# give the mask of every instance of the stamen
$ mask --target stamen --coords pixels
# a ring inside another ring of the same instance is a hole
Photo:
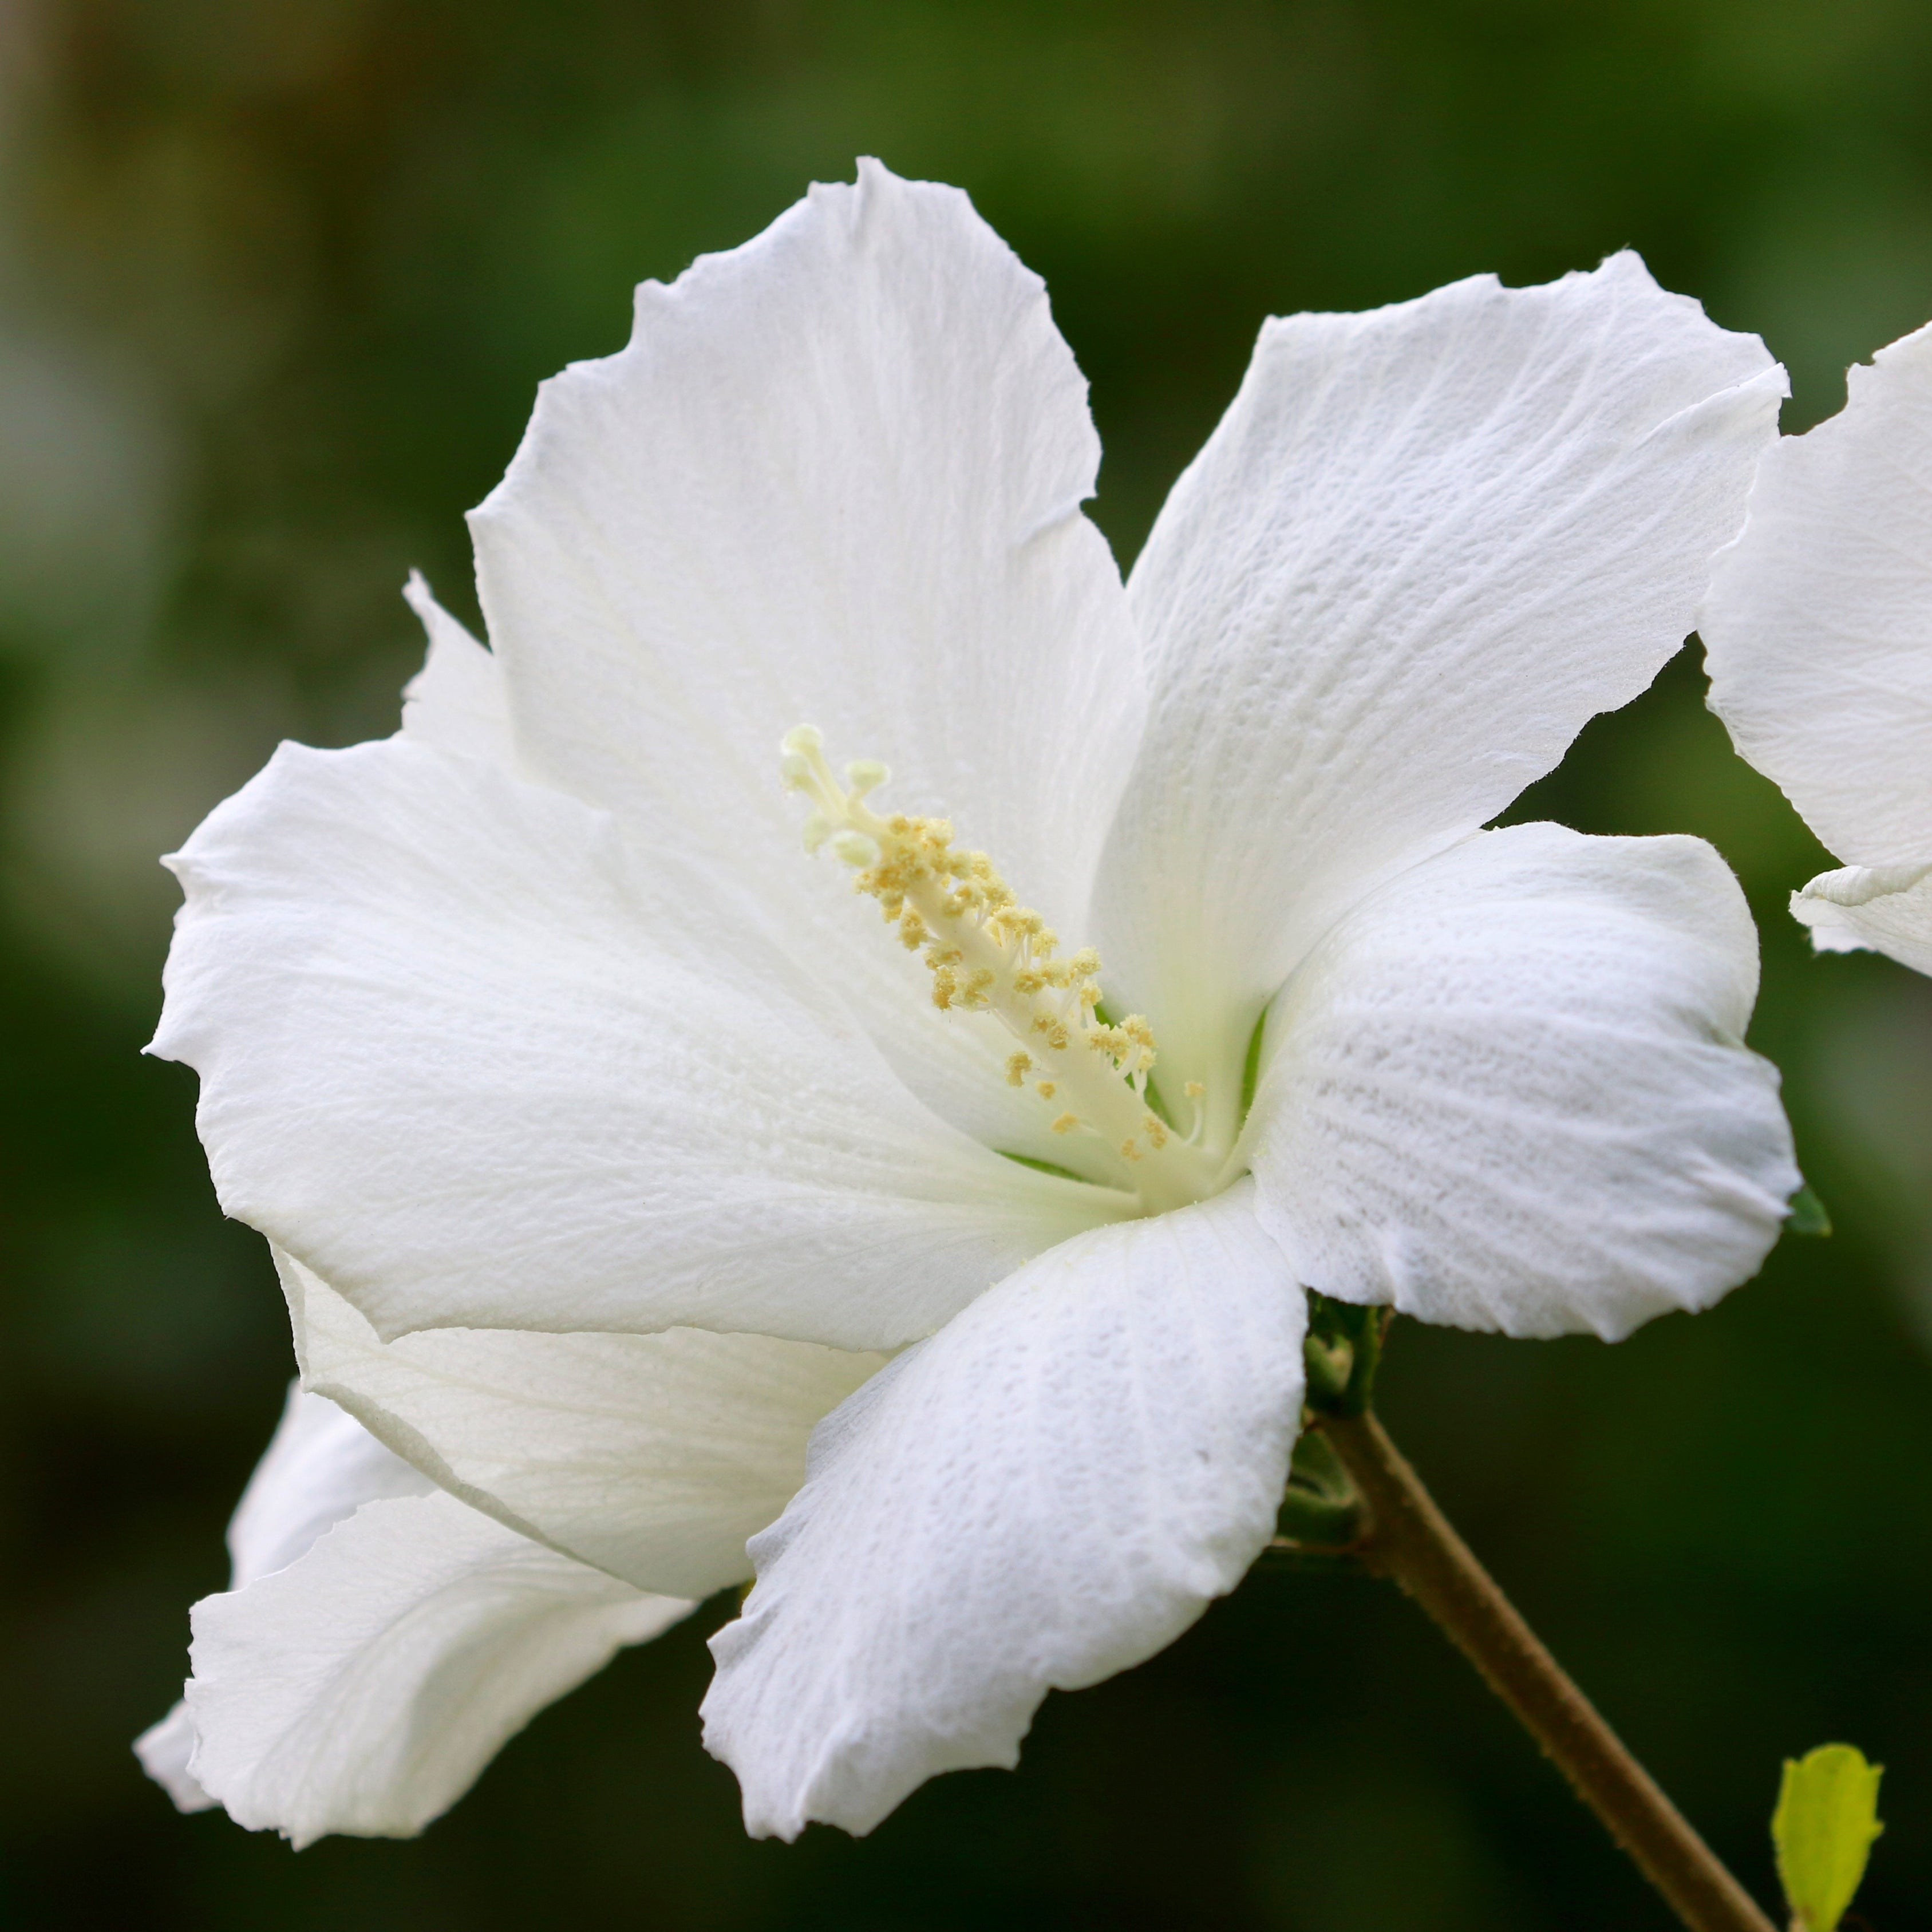
[[[1158,1052],[1145,1016],[1132,1013],[1118,1022],[1101,1022],[1100,956],[1088,946],[1060,955],[1060,940],[1038,911],[1020,904],[986,854],[956,847],[950,821],[874,812],[865,801],[890,777],[886,764],[865,758],[846,765],[842,784],[825,758],[823,734],[803,724],[787,734],[781,746],[781,773],[787,786],[804,794],[810,806],[802,831],[808,852],[826,848],[853,871],[854,890],[875,898],[901,946],[923,959],[936,1009],[992,1013],[1018,1040],[1055,1056],[1049,1076],[1031,1080],[1042,1101],[1064,1106],[1048,1125],[1058,1136],[1089,1130],[1133,1170],[1131,1184],[1150,1210],[1181,1204],[1210,1192],[1217,1168],[1199,1144],[1202,1084],[1187,1083],[1196,1116],[1193,1131],[1184,1139],[1149,1108],[1146,1088]],[[1045,1070],[1024,1046],[1004,1060],[1006,1082],[1018,1089]],[[1091,1052],[1070,1055],[1077,1035]]]

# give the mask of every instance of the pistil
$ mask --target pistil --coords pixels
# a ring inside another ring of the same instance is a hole
[[[1099,1140],[1149,1213],[1197,1201],[1210,1191],[1218,1163],[1196,1142],[1201,1096],[1190,1082],[1196,1132],[1178,1134],[1150,1104],[1148,1083],[1158,1054],[1153,1031],[1144,1016],[1132,1013],[1117,1023],[1103,1018],[1099,955],[1085,947],[1062,957],[1058,938],[1037,912],[1021,905],[985,853],[959,848],[947,820],[874,812],[866,801],[890,776],[884,764],[864,760],[848,765],[842,785],[824,756],[821,733],[800,725],[782,741],[782,774],[814,806],[804,829],[808,851],[828,849],[854,870],[855,890],[875,899],[902,945],[920,954],[931,975],[932,1003],[940,1010],[989,1014],[1006,1028],[1018,1045],[1004,1063],[1008,1084],[1031,1088],[1053,1113],[1052,1132]]]

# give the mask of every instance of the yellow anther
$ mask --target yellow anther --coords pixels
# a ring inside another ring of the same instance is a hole
[[[1190,1081],[1185,1084],[1184,1092],[1190,1100],[1198,1100],[1204,1097],[1206,1090],[1204,1084],[1198,1081]]]
[[[1006,1063],[1006,1076],[1009,1085],[1016,1088],[1022,1086],[1028,1073],[1032,1068],[1033,1064],[1030,1056],[1022,1050],[1010,1055]]]
[[[1090,1012],[1100,1004],[1102,996],[1100,989],[1096,982],[1090,979],[1082,982],[1078,991],[1078,1000],[1083,1008]]]
[[[928,947],[925,957],[926,964],[935,972],[943,967],[958,964],[964,957],[962,950],[956,945],[936,941]]]
[[[1135,1138],[1129,1137],[1120,1144],[1120,1151],[1124,1158],[1131,1162],[1137,1162],[1143,1157]]]
[[[1098,952],[1091,948],[1081,948],[1071,955],[1066,963],[1074,976],[1084,978],[1096,974],[1100,970],[1101,963]]]
[[[1057,1083],[1050,1080],[1044,1080],[1036,1083],[1036,1089],[1041,1097],[1050,1100],[1055,1096],[1058,1090]]]
[[[1143,1129],[1151,1146],[1157,1151],[1166,1146],[1169,1137],[1165,1124],[1150,1112],[1143,1117]]]
[[[1052,1123],[1052,1130],[1056,1133],[1064,1134],[1072,1131],[1079,1126],[1081,1124],[1078,1116],[1070,1112],[1063,1113]]]
[[[933,1004],[942,1010],[948,1009],[953,1004],[957,988],[956,976],[950,967],[941,966],[934,970],[932,991]]]
[[[1041,973],[1030,968],[1023,968],[1013,974],[1012,983],[1016,992],[1029,996],[1036,994],[1045,988],[1046,982]]]
[[[982,1007],[987,1004],[986,995],[993,986],[997,976],[991,968],[975,968],[969,970],[961,994],[962,1004],[970,1008]]]

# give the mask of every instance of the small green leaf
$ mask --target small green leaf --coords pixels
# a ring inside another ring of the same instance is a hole
[[[1803,1184],[1789,1199],[1784,1225],[1787,1232],[1798,1236],[1828,1236],[1834,1232],[1829,1215],[1823,1202],[1808,1184]]]
[[[1786,1760],[1772,1828],[1780,1879],[1797,1926],[1806,1932],[1834,1932],[1863,1877],[1870,1845],[1882,1829],[1875,1807],[1882,1767],[1869,1764],[1854,1746],[1836,1744],[1820,1746],[1797,1761]]]

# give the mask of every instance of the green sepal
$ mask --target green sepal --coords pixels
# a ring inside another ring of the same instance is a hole
[[[1808,1183],[1803,1183],[1788,1201],[1784,1230],[1796,1236],[1824,1237],[1831,1235],[1834,1230],[1828,1212],[1822,1199]]]
[[[1834,1743],[1816,1748],[1798,1760],[1786,1760],[1772,1828],[1779,1877],[1796,1928],[1804,1932],[1834,1932],[1864,1874],[1870,1846],[1883,1828],[1876,1815],[1876,1799],[1882,1767],[1870,1764],[1854,1746]]]
[[[1317,1430],[1305,1430],[1295,1445],[1288,1481],[1277,1514],[1276,1534],[1301,1545],[1333,1550],[1355,1542],[1362,1528],[1362,1505],[1353,1483],[1327,1438]]]

